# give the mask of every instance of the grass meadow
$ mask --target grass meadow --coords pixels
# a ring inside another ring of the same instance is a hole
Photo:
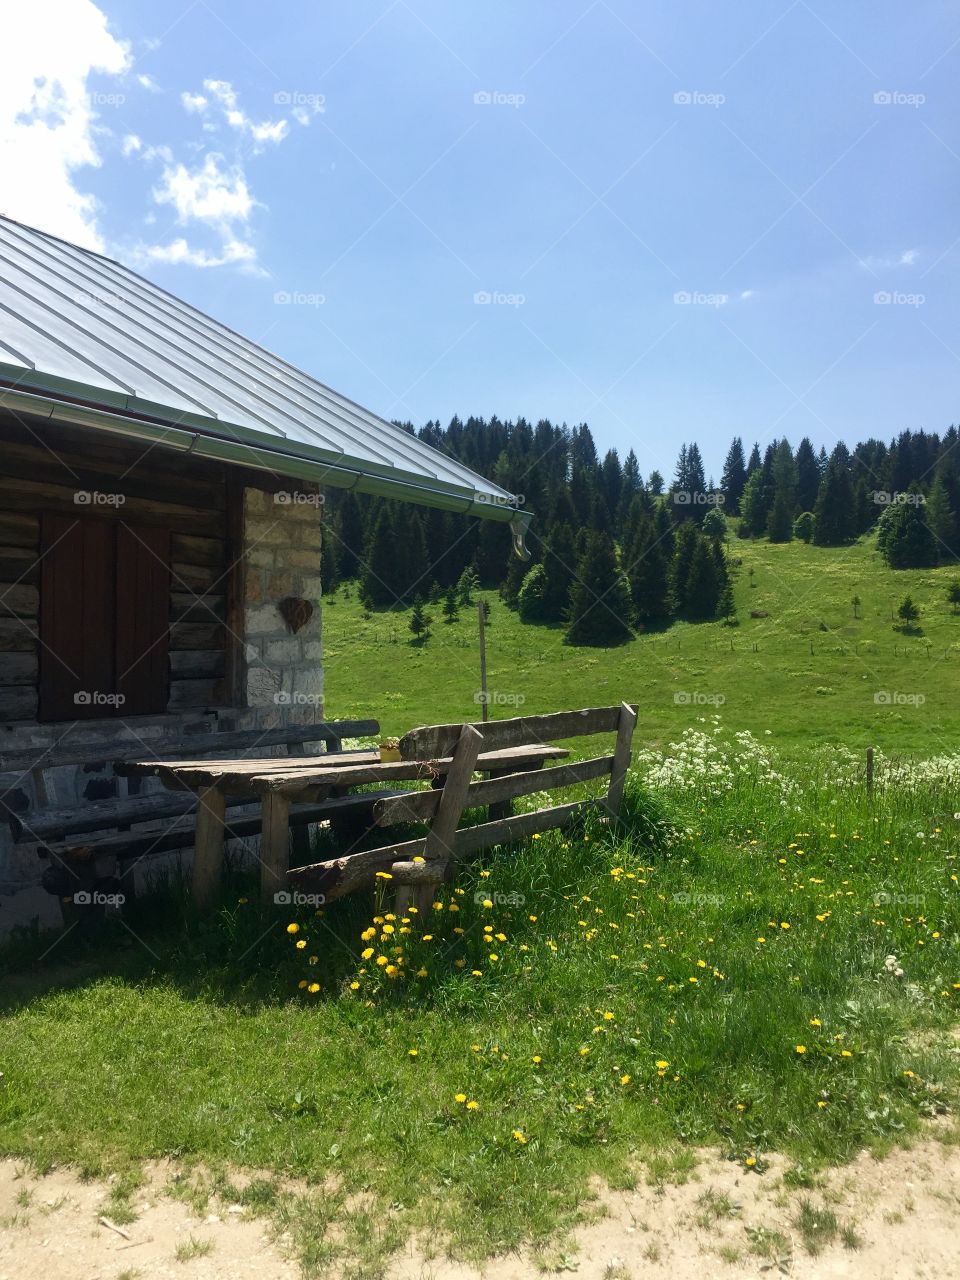
[[[69,1161],[86,1174],[116,1174],[105,1210],[117,1224],[131,1219],[144,1159],[173,1159],[169,1191],[203,1210],[213,1195],[241,1203],[285,1234],[305,1276],[378,1277],[411,1233],[438,1250],[474,1260],[531,1242],[546,1268],[563,1265],[565,1231],[595,1211],[593,1179],[619,1187],[688,1177],[702,1145],[714,1146],[746,1173],[764,1178],[772,1151],[789,1157],[788,1186],[813,1187],[823,1165],[906,1140],[956,1105],[959,1066],[952,1032],[960,1018],[960,757],[953,756],[955,643],[942,574],[881,574],[865,546],[842,552],[742,546],[741,627],[682,627],[608,653],[563,649],[554,633],[521,629],[496,601],[491,626],[491,690],[523,692],[532,711],[634,698],[640,705],[637,751],[622,821],[615,828],[597,820],[486,855],[445,886],[425,918],[392,914],[384,889],[296,916],[261,909],[252,882],[234,874],[218,910],[199,919],[176,884],[97,937],[21,938],[7,956],[0,1063],[0,1151],[44,1168]],[[380,715],[386,732],[467,714],[473,705],[468,620],[436,625],[426,648],[407,645],[403,614],[367,619],[342,592],[326,619],[330,713]],[[893,632],[888,610],[909,589],[923,609],[921,638]],[[882,748],[874,790],[864,787],[861,750],[868,741]],[[928,692],[922,705],[875,703],[876,690]],[[723,706],[674,702],[675,691],[727,694]],[[395,625],[397,645],[372,641]],[[747,620],[746,607],[767,610],[768,619]]]

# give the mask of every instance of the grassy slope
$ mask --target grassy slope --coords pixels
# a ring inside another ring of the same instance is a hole
[[[759,734],[771,729],[781,749],[794,752],[813,742],[838,742],[856,750],[874,744],[888,753],[952,751],[960,729],[960,623],[946,602],[946,586],[957,575],[954,569],[893,572],[883,565],[870,540],[842,549],[731,541],[731,553],[744,559],[735,584],[740,626],[681,624],[610,651],[566,647],[558,630],[525,626],[493,596],[488,643],[489,689],[510,698],[522,696],[524,710],[538,712],[631,699],[641,703],[640,738],[645,742],[664,741],[715,708],[675,703],[675,693],[722,695],[724,722]],[[400,733],[416,724],[479,717],[472,697],[478,686],[475,615],[469,610],[450,626],[435,605],[432,637],[422,649],[410,644],[409,611],[374,615],[365,622],[354,589],[325,601],[326,708],[330,716],[371,715],[380,719],[385,733]],[[922,609],[921,636],[906,637],[892,627],[892,614],[908,592]],[[924,705],[876,705],[875,693],[923,694]],[[495,708],[494,718],[516,714],[509,702]],[[852,597],[861,598],[860,619],[853,619]],[[750,619],[750,610],[767,610],[768,618]]]

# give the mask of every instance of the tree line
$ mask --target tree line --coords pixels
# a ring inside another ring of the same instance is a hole
[[[682,444],[671,483],[656,469],[643,476],[633,449],[622,459],[614,448],[599,455],[589,427],[493,418],[400,426],[514,494],[536,515],[526,541],[532,557],[526,562],[513,555],[508,525],[337,490],[327,490],[323,572],[326,591],[338,581],[355,580],[367,609],[383,609],[445,598],[467,576],[483,588],[494,588],[524,622],[562,627],[570,644],[614,644],[682,617],[692,622],[733,616],[727,518],[734,518],[737,536],[783,542],[796,538],[824,546],[842,545],[879,526],[878,546],[893,567],[933,564],[960,554],[960,474],[956,459],[957,429],[942,436],[905,431],[888,445],[871,439],[850,450],[841,442],[828,454],[804,437],[795,450],[785,438],[746,452],[741,437],[732,440],[718,485],[707,475],[697,443]]]

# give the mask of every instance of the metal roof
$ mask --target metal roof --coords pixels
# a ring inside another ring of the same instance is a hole
[[[520,515],[512,495],[398,427],[368,411],[117,262],[0,216],[0,406],[124,434],[234,463],[494,519],[516,521]],[[530,519],[525,512],[517,531]]]

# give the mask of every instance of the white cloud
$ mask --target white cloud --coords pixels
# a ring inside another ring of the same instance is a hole
[[[896,255],[886,256],[869,256],[863,259],[861,264],[864,268],[872,271],[889,270],[899,267],[915,265],[920,256],[919,249],[909,248]]]
[[[208,101],[202,94],[194,94],[187,91],[181,92],[181,102],[186,111],[193,113],[201,113],[208,107]]]
[[[93,77],[122,75],[130,65],[129,46],[109,32],[105,15],[91,0],[32,0],[31,5],[8,5],[4,15],[4,35],[0,45],[0,212],[90,248],[102,250],[103,243],[96,225],[97,204],[93,196],[76,188],[77,170],[102,163],[97,143],[97,119],[123,107],[123,93]]]
[[[173,204],[180,221],[198,220],[222,228],[237,222],[246,223],[255,205],[242,170],[238,165],[230,169],[220,154],[208,153],[202,166],[191,170],[181,162],[165,168],[161,184],[153,193],[156,202]]]
[[[755,296],[755,291],[751,289],[748,289],[741,292],[739,296],[741,300],[749,300]]]
[[[157,93],[161,92],[160,87],[154,79],[148,74],[140,73],[136,78],[141,87],[150,92]]]
[[[289,133],[289,123],[284,119],[255,123],[240,106],[238,94],[229,81],[206,79],[202,85],[209,96],[219,104],[228,125],[239,132],[248,134],[254,142],[280,143]],[[187,97],[193,95],[183,95],[185,107]]]
[[[254,266],[256,255],[254,247],[242,241],[229,240],[224,244],[220,254],[212,254],[204,250],[190,246],[184,238],[180,237],[164,245],[153,245],[142,247],[137,255],[144,261],[180,265],[188,265],[203,268],[234,264]]]
[[[129,134],[123,137],[122,146],[122,153],[126,158],[142,150],[143,145],[140,137],[134,134]]]

